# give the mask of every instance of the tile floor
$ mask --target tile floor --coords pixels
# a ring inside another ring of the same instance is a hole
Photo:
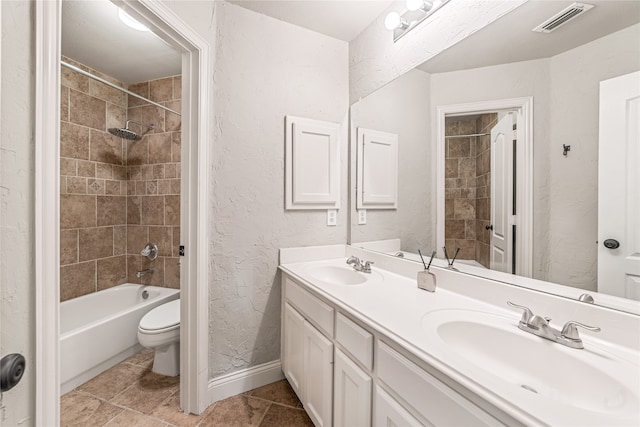
[[[183,414],[179,409],[179,378],[166,377],[152,373],[150,369],[153,361],[153,351],[146,349],[61,397],[61,426],[93,426],[160,427],[175,426],[179,427],[212,426],[290,427],[314,426],[286,380],[279,381],[215,403],[210,406],[199,416]]]

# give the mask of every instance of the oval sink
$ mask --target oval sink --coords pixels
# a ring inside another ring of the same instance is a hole
[[[378,278],[377,272],[367,273],[358,272],[347,266],[323,265],[318,266],[313,266],[307,270],[308,274],[317,280],[328,283],[343,285],[353,285],[364,284],[373,277]]]
[[[571,349],[517,329],[517,321],[493,314],[462,310],[444,310],[423,316],[422,327],[432,337],[469,365],[490,375],[497,381],[510,384],[515,389],[524,390],[534,396],[552,400],[561,404],[599,413],[637,414],[639,410],[637,383],[627,378],[638,378],[639,372],[638,367],[613,355],[585,343],[585,350]]]

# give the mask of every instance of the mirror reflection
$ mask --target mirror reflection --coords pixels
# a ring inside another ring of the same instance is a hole
[[[593,8],[545,34],[531,30],[572,2],[529,2],[351,106],[351,151],[352,183],[363,168],[359,150],[367,151],[362,129],[396,136],[398,164],[396,177],[384,177],[385,182],[396,179],[396,205],[366,206],[353,202],[350,243],[415,260],[418,249],[429,254],[436,248],[440,259],[444,257],[442,246],[446,246],[450,256],[459,248],[458,262],[472,265],[470,272],[517,283],[513,274],[631,299],[640,299],[640,239],[637,232],[640,219],[637,165],[629,157],[638,159],[638,89],[640,78],[640,3],[624,1],[596,1]],[[374,189],[364,180],[350,190],[353,199]]]

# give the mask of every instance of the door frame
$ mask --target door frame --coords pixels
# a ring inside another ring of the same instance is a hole
[[[533,240],[533,96],[525,97],[494,100],[440,106],[436,106],[436,151],[435,156],[436,168],[436,247],[441,248],[445,242],[445,117],[450,116],[458,116],[472,114],[479,114],[501,110],[509,110],[516,111],[518,115],[517,131],[519,144],[519,149],[516,155],[517,173],[516,193],[518,196],[516,202],[517,216],[516,221],[518,237],[516,243],[516,274],[532,278]]]
[[[119,0],[114,2],[145,25],[156,29],[166,41],[182,50],[182,118],[181,243],[185,245],[186,254],[181,261],[180,281],[181,297],[181,313],[180,350],[181,354],[180,405],[185,412],[200,413],[209,405],[208,390],[208,211],[209,154],[208,143],[210,126],[208,112],[213,101],[209,79],[213,65],[210,44],[186,24],[167,6],[156,0]],[[61,0],[35,2],[35,144],[35,314],[35,425],[59,425],[60,388],[59,337],[59,229],[60,221],[59,208],[59,123],[61,31]]]

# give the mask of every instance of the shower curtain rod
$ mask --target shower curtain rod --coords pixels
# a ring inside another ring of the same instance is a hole
[[[132,96],[145,101],[157,107],[161,108],[179,116],[182,114],[167,107],[155,102],[135,93],[121,87],[81,69],[80,68],[70,64],[63,61],[59,61],[61,65],[81,74],[116,89],[128,94]]]
[[[449,136],[445,136],[445,138],[455,138],[470,137],[481,136],[492,135],[489,133],[480,133],[476,134],[458,135]]]

